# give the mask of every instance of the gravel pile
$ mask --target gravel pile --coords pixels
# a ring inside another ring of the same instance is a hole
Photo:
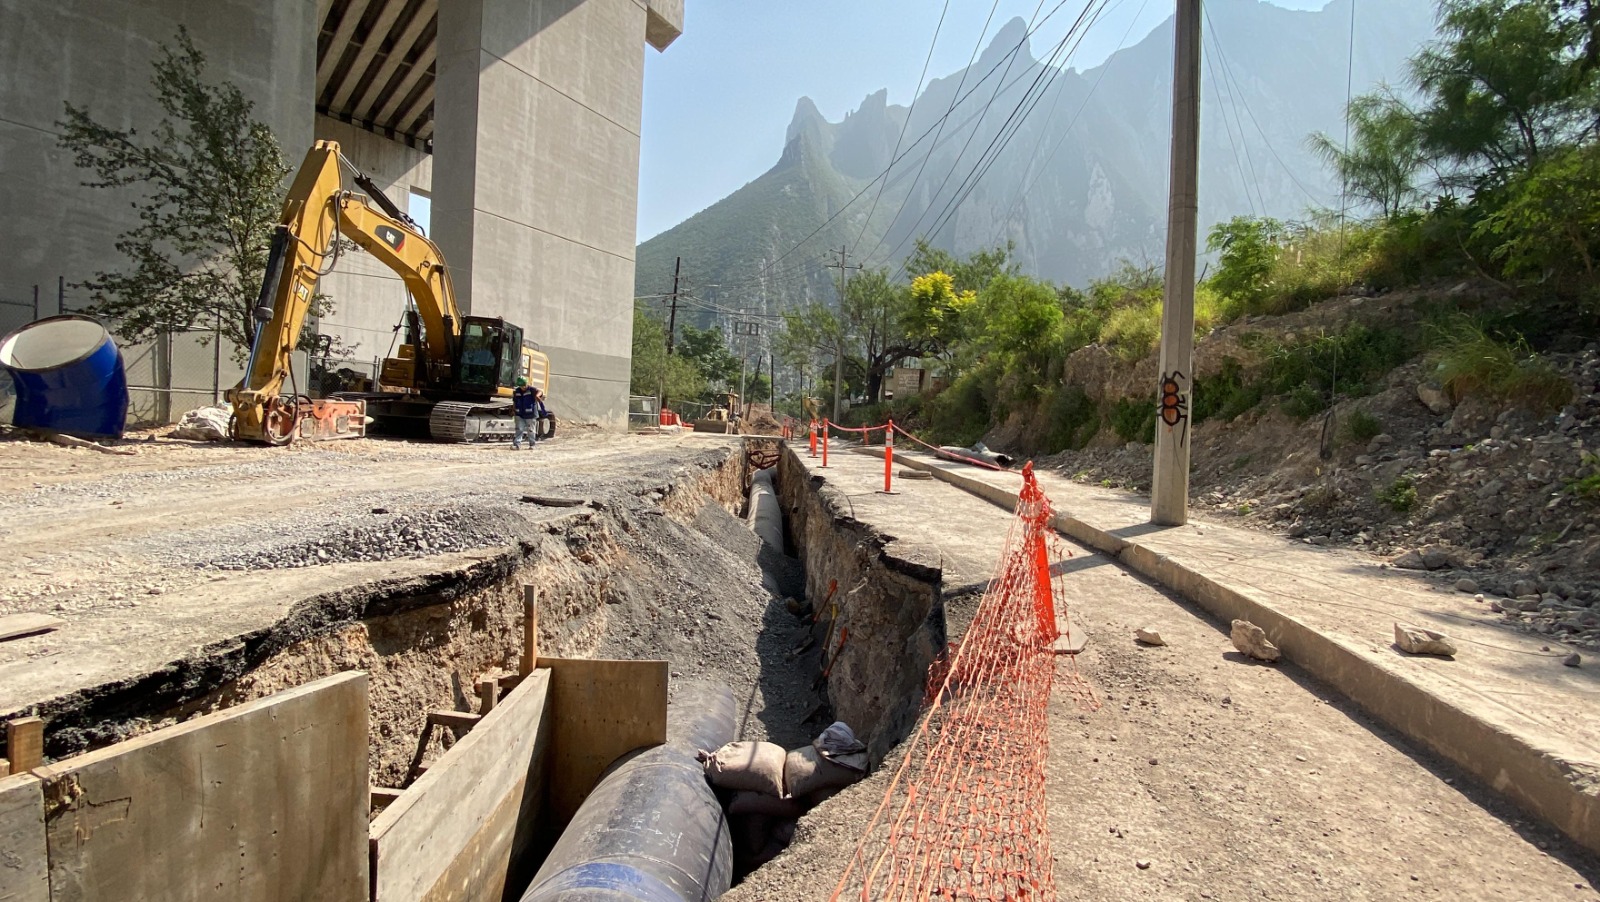
[[[515,539],[504,510],[457,505],[395,515],[382,508],[375,509],[367,522],[336,528],[315,538],[267,545],[201,563],[201,568],[230,571],[288,569],[337,563],[380,561],[449,553],[505,544]]]

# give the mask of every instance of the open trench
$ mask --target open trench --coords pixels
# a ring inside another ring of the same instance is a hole
[[[853,726],[877,763],[914,723],[928,664],[946,643],[939,568],[851,517],[849,499],[811,481],[785,450],[779,455],[776,486],[785,517],[786,547],[781,553],[756,538],[742,518],[752,469],[742,448],[721,447],[699,451],[668,480],[569,497],[523,498],[537,513],[515,543],[421,577],[386,580],[306,599],[271,627],[218,644],[142,678],[73,693],[43,706],[49,756],[66,757],[338,673],[360,669],[369,675],[369,774],[373,786],[405,787],[416,763],[434,760],[457,739],[449,729],[426,730],[429,710],[477,711],[474,687],[484,678],[515,672],[522,647],[523,586],[534,586],[540,603],[540,653],[562,657],[668,660],[676,681],[709,681],[732,687],[737,701],[736,735],[793,748],[804,745],[836,718]],[[735,873],[741,877],[760,861],[736,840]]]

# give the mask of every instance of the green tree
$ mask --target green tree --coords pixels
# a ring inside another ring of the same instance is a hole
[[[784,325],[777,338],[776,347],[780,357],[803,372],[819,374],[815,390],[820,397],[831,397],[836,369],[847,373],[853,367],[849,357],[855,337],[849,322],[824,303],[813,302],[784,313]],[[846,394],[845,385],[840,384],[840,395]],[[841,365],[835,368],[834,361],[841,358]]]
[[[665,324],[645,310],[636,307],[633,320],[632,349],[631,392],[640,395],[658,396],[665,406],[669,401],[700,398],[706,388],[706,380],[692,360],[676,355],[668,355],[665,348],[666,336]]]
[[[1507,187],[1505,203],[1482,220],[1475,231],[1476,237],[1489,239],[1496,247],[1493,254],[1508,274],[1553,279],[1559,287],[1592,286],[1596,279],[1596,255],[1600,250],[1600,145],[1592,143],[1553,154]]]
[[[1333,169],[1349,193],[1358,200],[1377,208],[1385,218],[1392,218],[1418,201],[1417,176],[1427,162],[1417,115],[1390,91],[1384,88],[1377,92],[1354,98],[1346,112],[1351,140],[1349,148],[1342,147],[1324,133],[1315,133],[1309,140],[1310,148]]]
[[[1456,169],[1450,181],[1476,186],[1503,184],[1561,145],[1583,141],[1594,135],[1600,106],[1600,72],[1589,59],[1594,39],[1594,14],[1589,4],[1547,0],[1440,0],[1440,41],[1424,49],[1411,61],[1412,77],[1426,99],[1417,116],[1418,136],[1425,151]]]
[[[962,259],[947,251],[933,247],[922,239],[918,239],[912,252],[907,258],[905,271],[914,275],[943,272],[951,277],[953,290],[958,294],[981,291],[995,278],[1002,275],[1016,275],[1020,273],[1020,264],[1012,259],[1015,243],[1008,241],[1005,246],[977,251]]]
[[[680,326],[680,334],[675,346],[676,354],[692,363],[712,391],[728,391],[737,389],[741,366],[740,358],[728,348],[727,339],[719,326],[701,330],[687,324]]]
[[[77,285],[91,292],[94,302],[89,311],[115,321],[116,335],[128,342],[146,341],[167,328],[215,327],[241,356],[254,338],[252,310],[262,285],[272,232],[279,218],[282,182],[289,171],[272,131],[253,117],[253,104],[233,83],[205,81],[205,59],[181,27],[174,46],[161,45],[153,66],[152,88],[163,115],[151,128],[119,130],[95,120],[89,110],[67,103],[59,141],[79,166],[94,173],[83,185],[93,188],[137,188],[146,193],[138,207],[139,225],[121,235],[114,246],[128,259],[127,268],[99,273]],[[313,315],[330,312],[325,300],[314,306]]]
[[[1248,306],[1256,304],[1267,289],[1271,274],[1281,252],[1281,243],[1286,233],[1282,223],[1272,218],[1240,216],[1213,226],[1208,235],[1207,250],[1219,254],[1216,271],[1208,281],[1213,289],[1225,297],[1236,300]]]

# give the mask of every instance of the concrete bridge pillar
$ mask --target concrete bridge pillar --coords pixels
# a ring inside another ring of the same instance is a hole
[[[522,326],[552,359],[551,401],[559,416],[624,429],[629,380],[644,42],[663,50],[682,30],[683,0],[454,0],[440,3],[434,137],[433,232],[452,268],[454,283],[470,313],[502,316]]]

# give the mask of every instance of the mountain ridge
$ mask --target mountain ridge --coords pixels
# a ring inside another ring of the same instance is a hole
[[[1004,23],[970,68],[930,80],[911,108],[887,103],[887,90],[873,91],[838,122],[829,122],[808,97],[798,98],[777,164],[715,204],[638,246],[636,283],[640,296],[669,290],[673,259],[681,254],[713,306],[769,313],[835,293],[826,263],[842,244],[861,262],[895,270],[917,234],[959,254],[1012,241],[1024,270],[1055,281],[1080,284],[1108,272],[1123,259],[1156,263],[1164,249],[1173,25],[1170,17],[1141,39],[1086,70],[1054,67],[1034,57],[1024,20]],[[1289,10],[1256,0],[1222,0],[1207,5],[1205,65],[1203,71],[1201,228],[1235,215],[1255,213],[1293,219],[1309,206],[1335,203],[1338,189],[1305,144],[1313,131],[1341,134],[1347,58],[1357,91],[1403,78],[1405,60],[1433,33],[1432,0],[1393,0],[1382,17],[1357,16],[1354,48],[1348,44],[1352,0],[1333,0],[1321,11]],[[1048,85],[983,178],[972,185],[969,174],[988,146],[998,146],[1007,121],[1034,81]],[[871,181],[886,168],[903,128],[904,138],[886,184]],[[831,223],[823,223],[859,193],[860,197]]]

